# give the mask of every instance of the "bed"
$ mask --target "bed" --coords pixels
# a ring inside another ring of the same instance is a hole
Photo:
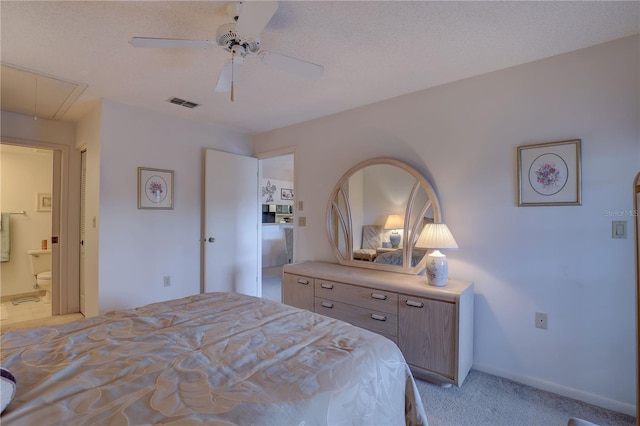
[[[375,263],[395,265],[399,265],[402,266],[404,261],[403,252],[402,248],[397,250],[383,253],[377,255],[374,261]],[[420,249],[415,249],[412,251],[411,262],[411,266],[414,267],[419,263],[426,254],[428,250]]]
[[[1,339],[1,366],[11,372],[17,382],[15,397],[2,414],[1,423],[7,426],[14,424],[113,424],[117,425],[138,424],[302,425],[327,424],[427,424],[424,408],[409,369],[396,345],[386,338],[340,321],[271,301],[235,293],[207,293],[128,310],[118,311],[65,324],[5,333]]]

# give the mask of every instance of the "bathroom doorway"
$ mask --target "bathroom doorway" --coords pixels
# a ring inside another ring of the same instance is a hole
[[[53,284],[52,271],[52,245],[54,205],[54,171],[56,167],[55,160],[60,161],[60,156],[55,154],[55,150],[38,147],[13,145],[2,143],[0,147],[0,209],[2,213],[2,224],[0,228],[0,324],[4,325],[36,319],[49,317],[58,310],[51,304]],[[48,263],[49,267],[42,267],[36,271],[40,276],[37,281],[31,266]],[[45,262],[31,262],[35,259],[46,260]]]
[[[281,278],[283,265],[294,262],[294,242],[295,194],[294,151],[288,150],[275,152],[262,154],[259,158],[259,174],[262,223],[261,227],[262,253],[261,259],[262,267],[262,297],[281,302]]]

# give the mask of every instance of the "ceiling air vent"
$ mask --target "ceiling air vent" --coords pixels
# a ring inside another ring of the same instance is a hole
[[[176,97],[175,97],[168,99],[168,102],[188,108],[192,109],[198,106],[199,106],[199,104],[181,99]]]

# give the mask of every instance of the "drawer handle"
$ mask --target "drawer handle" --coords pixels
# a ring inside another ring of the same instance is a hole
[[[413,307],[422,308],[424,307],[424,303],[422,302],[417,302],[409,300],[407,300],[406,303],[406,305]]]
[[[302,279],[298,279],[297,282],[299,284],[307,285],[309,284],[309,280]]]
[[[331,284],[325,283],[321,283],[321,287],[325,289],[329,289],[330,290],[334,288],[335,287]]]
[[[327,308],[333,308],[333,304],[328,302],[323,302],[325,301],[321,302],[321,306]]]
[[[386,321],[387,319],[387,317],[382,315],[376,314],[371,314],[371,318],[378,321]]]
[[[387,300],[387,295],[380,294],[374,293],[372,293],[371,296],[373,299],[382,300]]]

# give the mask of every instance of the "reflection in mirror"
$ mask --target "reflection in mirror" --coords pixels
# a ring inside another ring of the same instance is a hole
[[[414,244],[426,222],[440,222],[440,208],[434,190],[424,177],[411,167],[396,160],[381,158],[366,161],[355,166],[342,177],[332,192],[328,209],[327,228],[334,251],[339,262],[346,265],[416,274],[424,269],[426,250],[414,248]]]

